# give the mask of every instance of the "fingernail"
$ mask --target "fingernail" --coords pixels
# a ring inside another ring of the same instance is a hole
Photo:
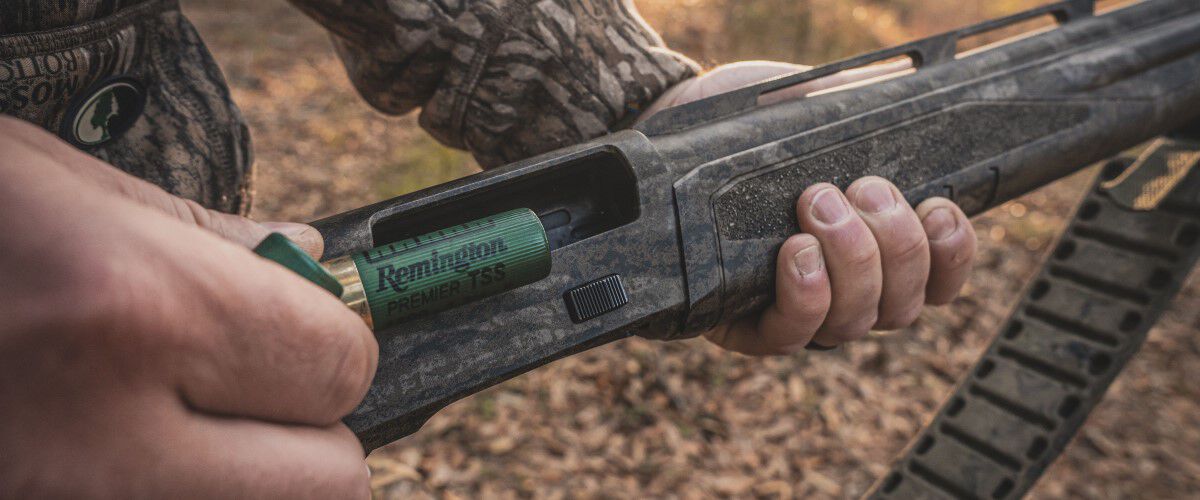
[[[260,222],[261,226],[272,232],[277,232],[282,234],[294,242],[315,258],[318,258],[323,252],[323,247],[324,243],[321,235],[316,229],[309,225],[300,223],[284,222]]]
[[[946,239],[951,236],[958,228],[958,221],[948,208],[937,208],[932,211],[923,219],[922,223],[929,239],[935,241]]]
[[[862,184],[855,194],[855,203],[860,209],[869,213],[881,213],[891,209],[898,205],[894,192],[886,182],[879,180],[871,180]]]
[[[823,266],[823,260],[818,246],[814,244],[801,250],[794,254],[793,261],[795,267],[800,276],[805,277],[815,273],[821,270]]]
[[[819,192],[815,197],[813,201],[811,210],[813,215],[817,220],[826,224],[835,224],[849,217],[850,213],[850,209],[842,195],[835,188],[828,188]]]

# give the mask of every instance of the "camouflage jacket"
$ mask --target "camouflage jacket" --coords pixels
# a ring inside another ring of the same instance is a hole
[[[367,102],[385,113],[399,114],[420,108],[420,125],[445,144],[470,151],[484,167],[495,166],[598,136],[626,125],[667,88],[695,73],[695,63],[667,49],[626,0],[289,0],[328,29],[355,86]],[[0,0],[0,111],[40,125],[82,149],[175,194],[223,211],[247,213],[251,196],[252,165],[249,134],[214,61],[175,0]]]

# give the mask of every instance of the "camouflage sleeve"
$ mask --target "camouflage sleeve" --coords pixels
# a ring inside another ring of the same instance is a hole
[[[368,102],[385,113],[401,114],[420,107],[420,125],[444,144],[470,151],[484,167],[495,166],[586,140],[622,127],[671,86],[695,74],[698,67],[689,59],[668,49],[627,0],[289,0],[332,32],[334,43],[356,87]]]

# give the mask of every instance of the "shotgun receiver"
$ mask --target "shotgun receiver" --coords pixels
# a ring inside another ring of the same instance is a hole
[[[772,300],[775,254],[785,238],[798,231],[793,202],[806,187],[821,181],[845,187],[858,176],[877,175],[893,180],[913,205],[931,196],[949,196],[971,216],[1158,136],[1180,130],[1200,117],[1200,3],[1193,0],[1150,0],[1096,16],[1092,0],[1071,0],[753,85],[664,111],[628,130],[317,221],[329,257],[351,256],[420,235],[519,209],[532,210],[545,230],[549,269],[527,284],[377,331],[380,347],[379,369],[366,399],[345,421],[369,451],[416,431],[431,415],[449,403],[548,362],[631,335],[667,340],[691,337],[715,325],[758,310]],[[916,70],[871,84],[763,105],[763,95],[826,75],[904,56],[911,59]],[[961,40],[1047,14],[1058,20],[1055,28],[967,53],[956,50]],[[971,496],[970,491],[942,488],[953,496]]]

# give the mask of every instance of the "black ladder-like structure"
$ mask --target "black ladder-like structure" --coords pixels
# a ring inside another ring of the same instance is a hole
[[[996,338],[932,420],[866,496],[881,499],[1005,499],[1023,496],[1067,445],[1118,374],[1143,343],[1148,332],[1178,292],[1200,255],[1200,168],[1193,169],[1154,211],[1132,211],[1121,206],[1100,186],[1106,178],[1122,172],[1132,161],[1111,160],[1095,185],[1077,208],[1073,219]]]

